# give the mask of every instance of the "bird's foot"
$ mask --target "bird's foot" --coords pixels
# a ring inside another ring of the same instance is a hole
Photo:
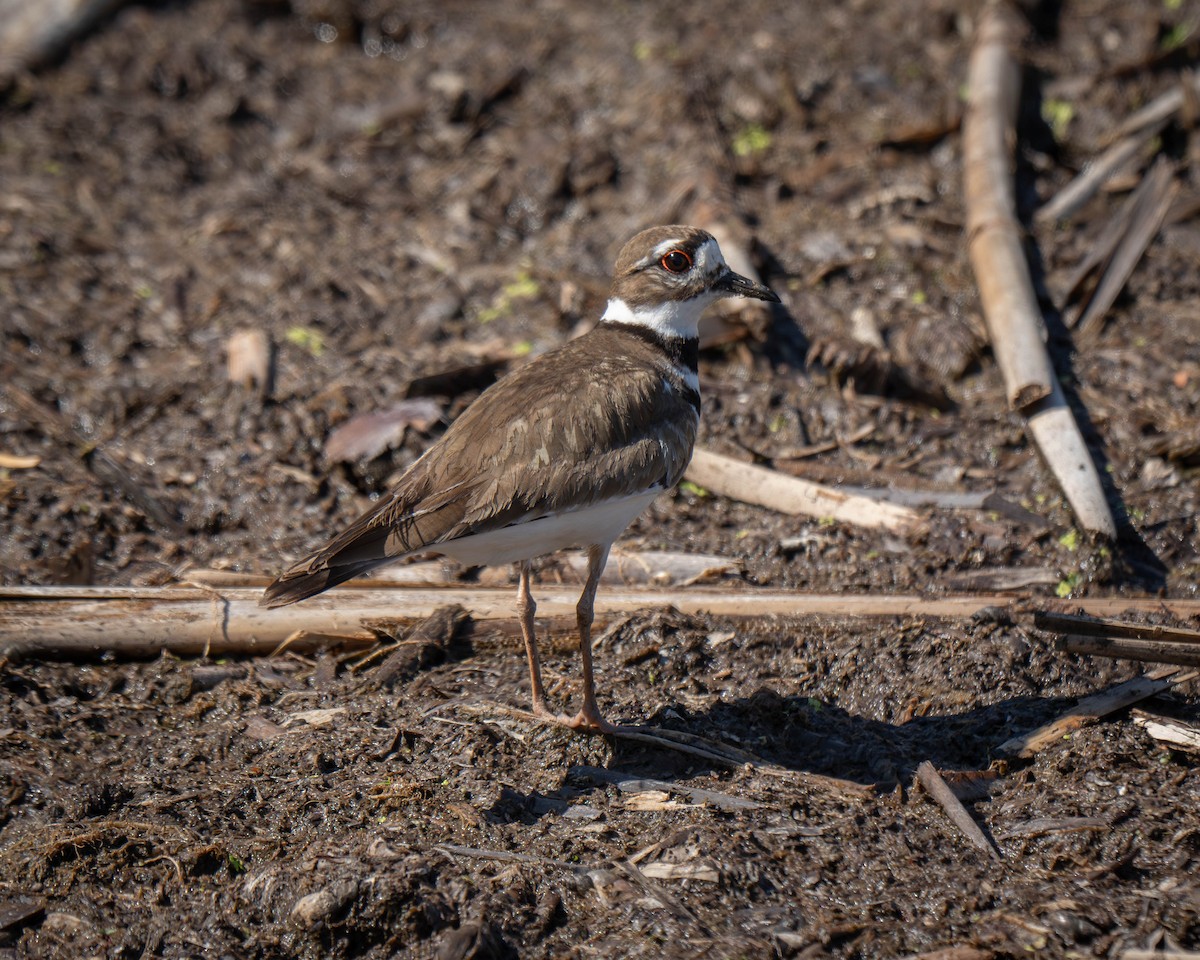
[[[567,727],[578,732],[592,734],[613,735],[619,732],[622,728],[607,721],[595,710],[590,711],[583,709],[572,718],[562,717],[563,721]]]
[[[551,710],[543,700],[535,699],[532,704],[532,712],[537,718],[569,729],[576,732],[589,734],[612,735],[618,732],[623,728],[606,721],[594,706],[590,709],[586,706],[573,716]]]

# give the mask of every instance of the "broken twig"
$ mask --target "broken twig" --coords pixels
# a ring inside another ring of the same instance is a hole
[[[1007,6],[993,1],[985,8],[969,67],[970,99],[964,121],[964,169],[969,253],[995,355],[1005,382],[1010,406],[1027,416],[1029,430],[1083,528],[1115,539],[1116,527],[1091,457],[1056,379],[1043,340],[1043,325],[1023,249],[1023,231],[1017,221],[1009,156],[1016,137],[1015,127],[1021,70],[1010,49],[1018,34]]]
[[[1200,631],[1178,628],[1039,611],[1035,615],[1035,628],[1060,634],[1055,645],[1071,652],[1150,662],[1200,666]]]
[[[685,475],[688,480],[714,493],[788,514],[833,519],[869,528],[879,528],[908,533],[919,531],[924,525],[919,515],[911,509],[876,500],[844,493],[836,489],[749,464],[698,447]]]
[[[1159,134],[1166,125],[1165,120],[1133,132],[1107,149],[1034,214],[1034,219],[1041,223],[1054,222],[1068,217],[1077,211],[1100,190],[1104,183],[1142,150],[1149,141]]]
[[[1000,755],[1021,758],[1030,758],[1050,744],[1068,737],[1071,733],[1104,717],[1182,682],[1193,679],[1198,675],[1194,672],[1180,675],[1178,667],[1167,667],[1134,678],[1082,699],[1073,707],[1056,719],[1026,734],[1012,738],[999,746],[997,751]]]
[[[1147,248],[1158,233],[1178,191],[1178,182],[1174,179],[1171,162],[1163,156],[1151,167],[1118,216],[1116,223],[1119,228],[1115,242],[1109,251],[1104,252],[1101,262],[1097,264],[1098,280],[1090,296],[1083,304],[1076,322],[1082,334],[1091,335],[1097,333],[1105,315],[1125,285]]]
[[[926,760],[920,763],[917,769],[917,779],[934,800],[938,802],[954,824],[978,848],[984,851],[997,860],[1002,859],[1002,854],[993,842],[986,835],[931,762]]]

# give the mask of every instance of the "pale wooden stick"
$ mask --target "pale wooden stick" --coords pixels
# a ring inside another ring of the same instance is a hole
[[[1048,467],[1054,475],[1081,527],[1090,532],[1100,534],[1112,540],[1116,538],[1116,525],[1093,460],[1059,384],[1055,379],[1050,396],[1027,410],[1027,428]]]
[[[1127,136],[1143,128],[1174,117],[1182,109],[1189,84],[1196,95],[1200,95],[1200,74],[1190,74],[1185,70],[1178,84],[1129,116],[1111,135],[1114,140]]]
[[[1010,739],[996,749],[1000,755],[1029,759],[1046,746],[1059,741],[1071,733],[1108,715],[1180,683],[1193,679],[1198,675],[1194,672],[1180,675],[1178,667],[1166,667],[1134,678],[1083,699],[1060,717],[1026,734]]]
[[[881,528],[904,533],[917,533],[925,526],[919,514],[912,509],[869,498],[847,494],[836,489],[749,464],[697,447],[685,476],[690,481],[714,493],[772,509],[783,513],[833,519],[869,528]]]
[[[218,591],[193,587],[0,587],[0,656],[91,656],[109,652],[128,657],[152,657],[164,650],[180,655],[236,653],[268,654],[289,637],[338,636],[355,645],[374,643],[377,628],[423,620],[446,604],[460,604],[491,630],[513,627],[516,621],[512,590],[464,587],[440,589],[402,587],[363,589],[340,587],[295,605],[271,610],[258,606],[259,589],[235,588]],[[597,629],[610,619],[646,609],[671,607],[689,615],[708,614],[721,617],[811,616],[968,618],[990,608],[1012,604],[1014,597],[992,594],[957,596],[799,594],[789,591],[756,590],[736,591],[707,588],[654,590],[628,589],[600,591],[596,599]],[[1180,618],[1200,616],[1200,600],[1127,599],[1119,597],[1050,601],[1039,597],[1038,607],[1112,616],[1121,613],[1167,613]],[[577,587],[549,585],[537,587],[539,625],[562,631],[574,630]],[[303,640],[288,647],[296,651],[311,649]]]
[[[1054,374],[1043,345],[1044,329],[1023,250],[1023,231],[1016,217],[1010,156],[1016,141],[1015,123],[1020,89],[1020,69],[1010,50],[1019,35],[1011,13],[1001,4],[992,2],[984,10],[968,69],[969,99],[963,122],[964,178],[969,253],[998,364],[1005,381],[1011,406],[1019,411],[1050,394]]]
[[[918,780],[933,799],[939,803],[952,821],[975,846],[986,852],[995,859],[1002,859],[1002,855],[997,847],[986,835],[930,761],[925,761],[920,763],[917,769]]]
[[[1011,48],[1019,34],[1008,6],[993,1],[985,8],[969,67],[968,82],[970,98],[964,119],[964,171],[969,253],[998,366],[1004,379],[1011,407],[1029,416],[1029,431],[1084,529],[1115,539],[1116,528],[1097,471],[1055,377],[1045,348],[1043,324],[1023,250],[1023,233],[1016,216],[1010,167],[1019,92],[1020,70]]]
[[[1166,119],[1133,132],[1107,149],[1055,195],[1035,212],[1034,219],[1040,223],[1053,222],[1070,216],[1077,211],[1100,190],[1104,183],[1142,150],[1146,144],[1166,126]]]

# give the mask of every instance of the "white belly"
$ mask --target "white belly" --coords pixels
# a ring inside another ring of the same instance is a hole
[[[528,559],[568,548],[611,544],[663,489],[658,487],[650,491],[630,497],[608,501],[585,508],[549,516],[476,535],[439,544],[433,549],[466,565],[499,565]]]

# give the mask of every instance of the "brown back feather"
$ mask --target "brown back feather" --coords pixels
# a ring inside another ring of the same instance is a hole
[[[679,374],[660,349],[627,332],[601,325],[583,337],[542,356],[488,388],[399,480],[391,493],[320,550],[291,567],[267,591],[265,602],[292,603],[291,593],[319,593],[329,568],[369,569],[444,542],[503,527],[520,520],[575,509],[657,485],[669,488],[679,481],[690,459],[698,422],[696,411],[685,399]]]

